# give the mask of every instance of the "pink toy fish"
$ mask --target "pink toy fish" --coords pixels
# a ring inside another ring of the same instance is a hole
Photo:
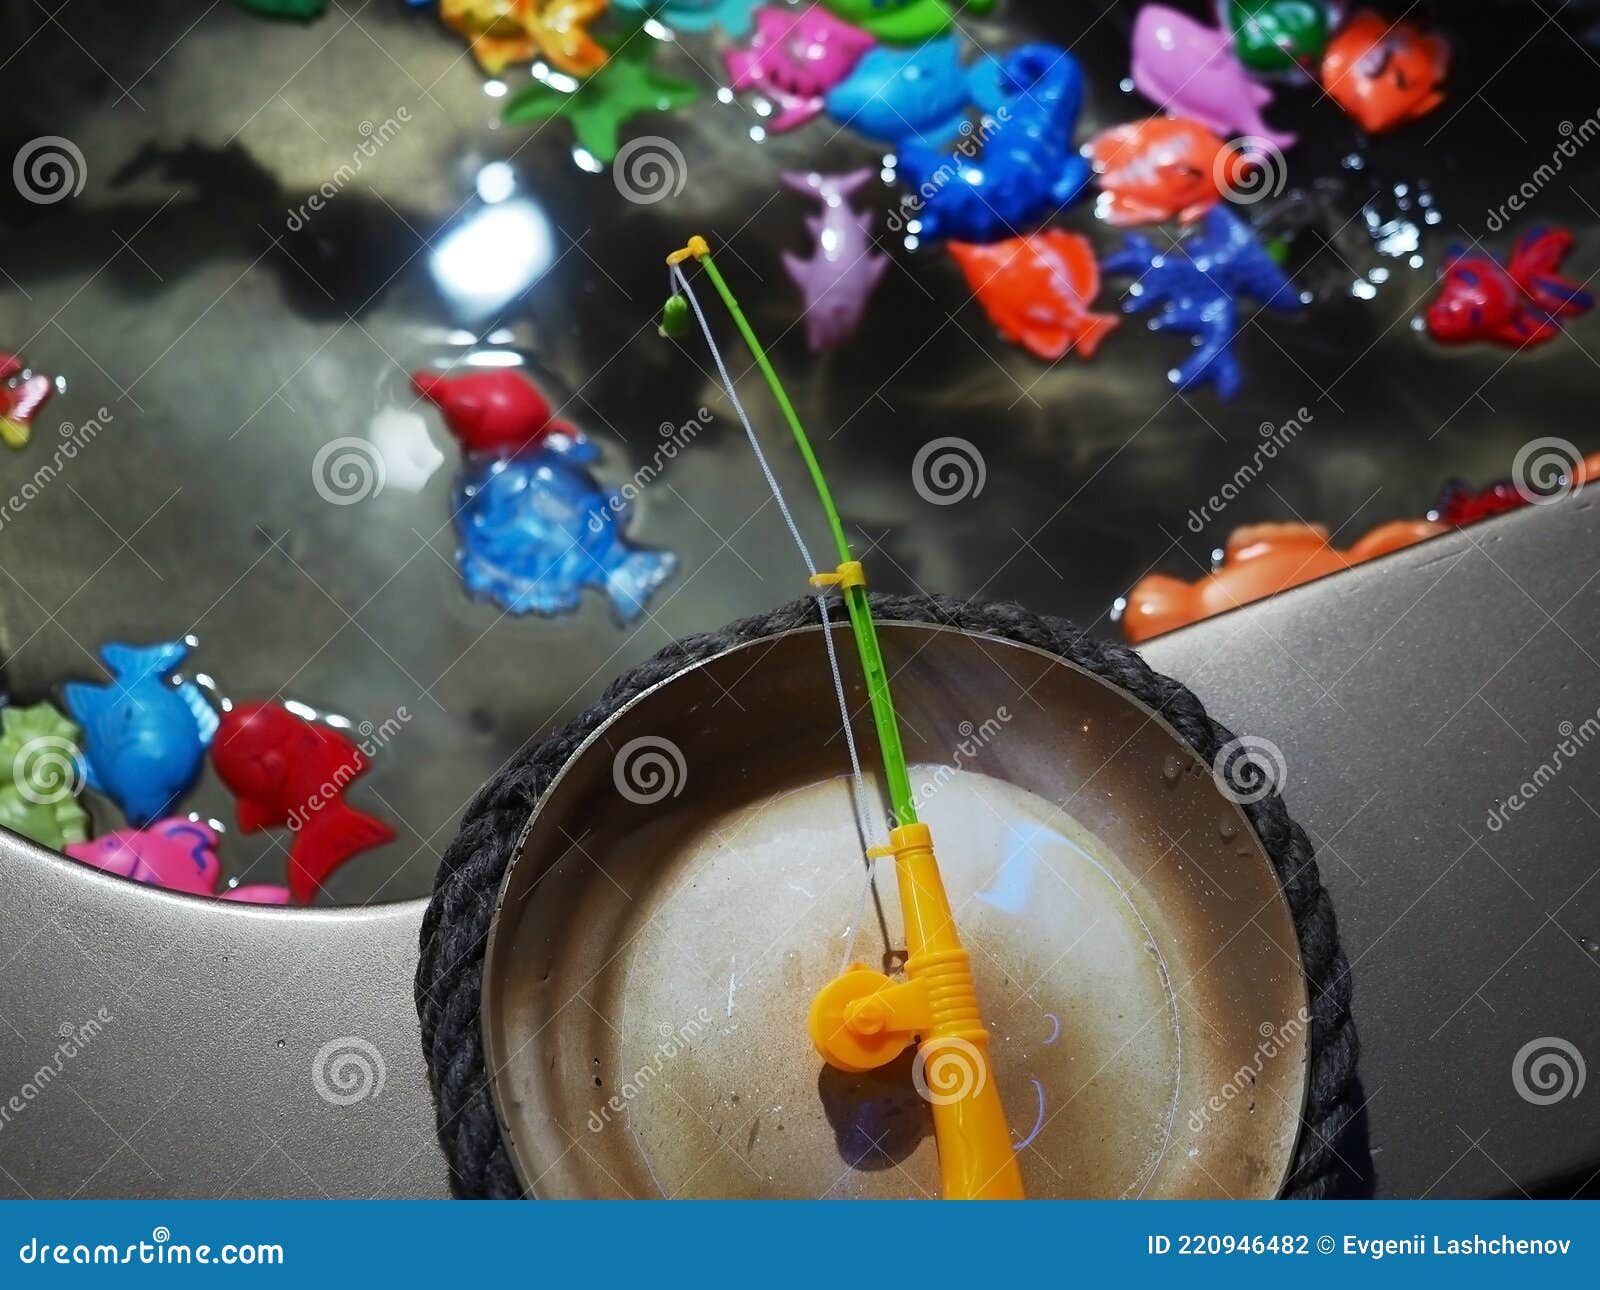
[[[796,191],[816,196],[822,204],[822,214],[807,217],[807,227],[818,245],[809,261],[785,251],[782,258],[787,273],[803,293],[808,344],[814,353],[829,349],[848,339],[858,328],[870,299],[888,266],[888,256],[873,251],[871,214],[851,210],[847,198],[873,177],[873,170],[864,169],[846,174],[784,173],[783,182]]]
[[[1132,79],[1141,93],[1174,115],[1196,120],[1226,138],[1242,135],[1257,138],[1281,150],[1293,145],[1296,135],[1273,131],[1263,122],[1260,110],[1272,101],[1272,91],[1251,79],[1235,56],[1231,38],[1223,32],[1206,26],[1175,10],[1154,4],[1143,7],[1136,20],[1132,38]]]
[[[756,12],[756,29],[747,48],[726,50],[725,59],[735,90],[758,90],[774,100],[780,111],[766,126],[772,132],[790,131],[821,112],[826,94],[845,79],[875,42],[871,35],[833,16],[815,3],[799,11],[765,7]]]
[[[261,884],[240,886],[220,893],[216,890],[222,872],[216,853],[218,835],[209,825],[181,817],[172,817],[143,829],[122,829],[89,842],[69,844],[65,853],[78,860],[128,879],[182,893],[257,904],[289,904],[290,894],[286,887]]]

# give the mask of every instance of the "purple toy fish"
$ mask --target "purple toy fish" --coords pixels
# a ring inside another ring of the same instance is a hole
[[[1260,110],[1273,100],[1271,91],[1251,79],[1235,56],[1231,39],[1225,32],[1206,27],[1178,11],[1159,5],[1146,5],[1137,16],[1132,38],[1132,79],[1141,93],[1174,115],[1197,120],[1225,138],[1254,136],[1281,150],[1292,146],[1297,136],[1271,130],[1262,119]]]
[[[782,258],[786,271],[803,295],[808,343],[814,353],[842,344],[856,331],[890,261],[887,256],[873,251],[872,214],[851,210],[847,198],[873,177],[873,170],[864,169],[840,175],[788,172],[782,175],[784,183],[794,190],[817,197],[822,205],[821,215],[807,217],[806,223],[818,246],[809,261],[785,251]]]
[[[215,896],[222,869],[216,853],[218,835],[209,825],[180,816],[160,821],[146,829],[124,829],[85,843],[70,844],[65,850],[72,858],[128,879],[174,891],[203,896]],[[222,899],[249,903],[288,904],[291,896],[286,887],[258,884],[237,887],[220,893]]]

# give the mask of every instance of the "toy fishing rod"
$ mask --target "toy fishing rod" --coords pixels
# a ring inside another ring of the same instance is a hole
[[[811,1038],[825,1063],[857,1073],[884,1066],[914,1043],[918,1045],[912,1080],[932,1108],[945,1199],[1010,1199],[1024,1196],[1009,1129],[988,1055],[989,1036],[981,1015],[968,953],[962,946],[927,826],[918,820],[889,682],[877,636],[862,563],[854,559],[827,481],[794,406],[705,241],[697,236],[667,258],[673,290],[663,314],[662,333],[681,335],[691,310],[699,323],[722,380],[815,586],[865,833],[866,797],[824,594],[830,586],[840,589],[864,674],[891,805],[888,846],[868,846],[868,860],[893,855],[909,950],[903,982],[854,963],[816,994],[807,1019]],[[840,561],[835,570],[818,572],[750,422],[683,265],[697,261],[729,312],[765,379],[804,460],[827,521]]]

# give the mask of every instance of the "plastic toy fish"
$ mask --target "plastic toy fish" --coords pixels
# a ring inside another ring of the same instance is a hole
[[[218,716],[199,687],[189,680],[173,685],[172,676],[187,657],[191,646],[183,640],[147,646],[107,643],[99,653],[113,677],[109,684],[69,683],[62,688],[68,710],[84,729],[88,786],[111,797],[134,826],[142,826],[162,817],[198,777],[206,748],[217,728]]]
[[[1083,94],[1082,74],[1076,61],[1059,46],[1037,43],[1018,47],[999,60],[985,59],[973,69],[970,78],[975,99],[984,111],[987,136],[981,158],[974,160],[959,151],[951,156],[918,144],[908,144],[901,157],[904,179],[923,202],[919,218],[926,237],[985,243],[1016,235],[1075,200],[1087,184],[1090,168],[1073,146],[1072,137]]]
[[[440,0],[439,11],[442,21],[465,37],[481,67],[491,75],[500,75],[508,65],[542,57],[554,67],[575,76],[587,76],[606,63],[606,50],[590,36],[586,26],[604,12],[607,0]]]
[[[1547,341],[1561,330],[1561,319],[1584,313],[1593,307],[1594,297],[1557,272],[1573,244],[1573,234],[1562,228],[1533,229],[1517,239],[1505,268],[1489,255],[1469,256],[1457,249],[1445,260],[1441,292],[1425,311],[1426,328],[1437,339],[1448,344],[1491,340],[1518,350]]]
[[[208,824],[175,816],[141,830],[125,829],[85,842],[70,844],[65,849],[67,855],[97,868],[131,880],[183,893],[248,903],[287,905],[291,895],[286,887],[263,884],[244,885],[218,892],[222,869],[216,854],[219,836]]]
[[[672,29],[689,32],[705,32],[718,26],[730,36],[742,36],[750,30],[752,15],[760,0],[611,0],[617,9],[635,11],[653,16]]]
[[[308,22],[322,15],[326,8],[326,0],[235,0],[241,8],[265,17],[288,19]]]
[[[658,72],[651,66],[658,41],[647,37],[624,40],[613,49],[605,63],[575,90],[561,89],[535,77],[507,99],[501,116],[509,124],[525,124],[562,116],[570,119],[577,143],[601,163],[611,163],[618,154],[621,127],[640,114],[665,112],[694,101],[700,94],[695,84]]]
[[[1051,230],[987,246],[951,242],[948,249],[961,268],[971,289],[1006,340],[1021,345],[1040,358],[1055,362],[1075,347],[1083,358],[1091,358],[1102,339],[1121,322],[1117,316],[1091,313],[1089,307],[1100,289],[1100,275],[1090,243],[1084,236],[1059,230]]]
[[[1442,88],[1450,63],[1449,42],[1404,21],[1393,24],[1369,11],[1358,12],[1328,46],[1322,62],[1323,88],[1369,133],[1382,133],[1425,115],[1443,102]]]
[[[1233,173],[1232,166],[1244,164],[1237,154],[1204,124],[1183,118],[1156,117],[1115,127],[1095,137],[1088,149],[1102,191],[1095,213],[1117,226],[1159,222],[1175,217],[1188,224],[1199,217],[1221,200],[1221,184]]]
[[[973,101],[967,71],[961,62],[959,41],[952,35],[909,48],[876,47],[861,58],[850,75],[826,96],[826,108],[831,118],[870,139],[885,141],[899,148],[914,140],[932,148],[951,142],[967,123],[967,110]]]
[[[1319,60],[1326,48],[1332,23],[1328,6],[1318,0],[1221,0],[1225,22],[1233,33],[1237,55],[1245,66],[1257,71],[1284,71]]]
[[[803,294],[808,344],[814,353],[837,346],[854,334],[889,264],[888,256],[874,252],[871,231],[873,215],[851,210],[847,198],[874,177],[874,170],[864,169],[842,175],[784,173],[782,179],[791,189],[816,197],[822,204],[821,215],[807,216],[806,224],[817,244],[810,260],[785,252],[782,257],[787,274]]]
[[[1230,399],[1240,387],[1241,373],[1230,347],[1238,329],[1238,299],[1248,296],[1277,311],[1295,311],[1301,307],[1301,300],[1284,274],[1260,244],[1250,226],[1222,206],[1209,212],[1201,229],[1191,234],[1179,251],[1162,251],[1141,235],[1129,234],[1123,249],[1102,262],[1105,272],[1138,275],[1126,308],[1133,313],[1159,304],[1163,310],[1150,324],[1152,330],[1175,330],[1194,337],[1195,353],[1168,376],[1184,392],[1204,382],[1213,382],[1220,398]]]
[[[89,818],[76,798],[81,786],[80,728],[45,701],[27,707],[7,706],[0,710],[0,825],[53,850],[88,839]]]
[[[578,438],[579,432],[567,423],[552,419],[550,404],[540,390],[517,369],[489,368],[450,374],[417,371],[411,376],[412,389],[439,408],[449,429],[466,453],[508,456],[535,448],[543,438],[556,433]]]
[[[13,448],[24,448],[31,439],[33,419],[55,390],[50,377],[32,371],[19,356],[0,351],[0,439]]]
[[[1453,527],[1465,527],[1528,505],[1534,500],[1536,495],[1508,480],[1501,480],[1481,490],[1475,490],[1459,479],[1449,481],[1441,492],[1439,499],[1427,513],[1427,518]],[[1577,461],[1559,482],[1561,494],[1565,495],[1600,478],[1600,452]]]
[[[947,31],[954,20],[950,8],[943,0],[823,0],[835,13],[868,31],[880,40],[905,44],[922,42]],[[980,13],[991,9],[995,0],[968,0],[963,8]]]
[[[577,607],[584,587],[604,589],[624,624],[636,618],[652,592],[672,574],[677,560],[669,553],[634,549],[623,534],[630,507],[620,491],[604,491],[578,463],[588,454],[545,449],[507,461],[470,461],[457,484],[454,507],[461,548],[458,558],[464,582],[471,595],[490,599],[512,613],[552,614]]]
[[[1224,32],[1206,26],[1165,5],[1145,5],[1136,19],[1132,39],[1132,79],[1140,92],[1171,114],[1195,120],[1224,137],[1243,135],[1262,139],[1282,150],[1296,142],[1296,135],[1272,131],[1262,120],[1261,111],[1274,97],[1268,88],[1250,79],[1234,56],[1232,41]]]
[[[1239,527],[1228,536],[1222,563],[1216,571],[1192,584],[1161,574],[1145,576],[1128,594],[1121,622],[1126,638],[1136,643],[1353,566],[1448,531],[1447,526],[1424,520],[1395,521],[1374,529],[1345,551],[1332,546],[1325,526],[1301,523],[1265,523]]]
[[[237,799],[237,822],[242,833],[253,833],[267,828],[287,827],[295,834],[288,863],[288,887],[295,901],[309,904],[329,875],[355,854],[391,841],[396,833],[389,824],[353,809],[342,796],[350,783],[370,768],[363,750],[338,731],[304,719],[273,702],[245,703],[225,713],[212,746],[212,760],[218,775]]]
[[[829,91],[840,85],[875,42],[870,35],[835,18],[818,6],[810,5],[798,11],[764,7],[755,14],[755,32],[746,48],[727,49],[724,56],[734,91],[757,90],[773,100],[780,111],[766,126],[771,132],[784,132],[807,122],[821,111]]]

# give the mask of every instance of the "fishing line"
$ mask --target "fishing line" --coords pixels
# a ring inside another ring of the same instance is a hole
[[[717,368],[720,380],[738,417],[777,506],[806,567],[808,576],[815,576],[819,571],[741,400],[700,303],[680,265],[673,264],[668,272],[672,287],[688,300]],[[826,595],[816,594],[828,663],[851,768],[858,832],[867,877],[860,905],[875,893],[875,863],[867,854],[874,843],[871,806],[854,736]],[[850,963],[861,918],[853,919],[844,962]],[[884,922],[879,902],[879,925]]]

